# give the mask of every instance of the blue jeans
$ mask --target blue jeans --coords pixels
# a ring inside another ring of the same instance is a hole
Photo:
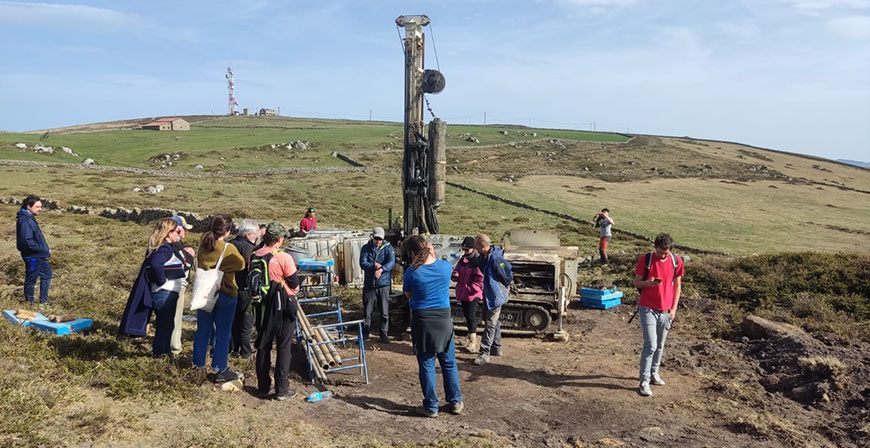
[[[659,369],[665,342],[668,332],[671,327],[671,319],[668,311],[660,311],[646,307],[640,306],[638,310],[643,334],[643,346],[640,359],[640,365],[639,378],[641,382],[649,382],[652,374],[657,374]]]
[[[155,322],[156,328],[153,343],[153,357],[159,357],[170,353],[171,349],[171,339],[175,324],[176,305],[180,294],[176,292],[165,290],[159,290],[152,293],[152,307],[155,311]]]
[[[445,393],[447,402],[462,402],[462,397],[460,387],[458,369],[455,358],[455,347],[452,338],[447,352],[437,353],[433,352],[419,353],[417,355],[419,370],[419,378],[424,398],[423,402],[423,406],[431,412],[438,412],[439,399],[436,390],[436,380],[435,358],[437,357],[440,364],[442,373]]]
[[[221,290],[212,312],[197,310],[197,327],[194,338],[193,353],[193,361],[196,366],[205,367],[207,351],[213,330],[215,335],[214,350],[212,356],[212,368],[218,371],[222,371],[228,367],[228,355],[232,326],[238,297],[231,297]]]
[[[48,304],[48,295],[50,284],[53,274],[47,258],[39,257],[29,257],[23,258],[25,265],[25,272],[24,295],[26,300],[30,303],[34,303],[34,295],[37,278],[40,278],[40,303],[44,304]]]

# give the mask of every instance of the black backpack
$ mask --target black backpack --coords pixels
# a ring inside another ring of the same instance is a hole
[[[252,255],[248,268],[247,281],[247,285],[251,298],[252,304],[260,304],[269,294],[271,284],[269,276],[269,263],[277,251],[261,256]]]

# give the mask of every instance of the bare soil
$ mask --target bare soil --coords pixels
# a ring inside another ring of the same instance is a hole
[[[681,331],[679,314],[666,348],[662,371],[666,386],[654,386],[654,396],[648,398],[638,395],[637,367],[640,345],[639,322],[627,323],[633,308],[623,305],[610,310],[572,309],[565,323],[571,337],[568,342],[556,342],[538,337],[509,337],[504,340],[504,354],[485,366],[473,366],[474,355],[459,347],[458,359],[465,411],[460,417],[443,411],[434,419],[416,417],[413,410],[422,400],[412,348],[407,338],[387,344],[368,343],[367,354],[371,383],[364,386],[360,377],[340,375],[336,385],[329,386],[337,398],[314,404],[304,403],[301,396],[316,389],[295,379],[290,386],[299,388],[300,396],[286,406],[286,420],[303,422],[339,435],[390,443],[426,444],[445,439],[479,440],[493,446],[725,446],[868,446],[867,404],[870,397],[870,351],[867,346],[842,341],[807,338],[769,341],[698,339]],[[810,372],[799,366],[798,358],[837,357],[846,367],[843,372]],[[239,395],[242,406],[257,408],[267,403],[254,396],[256,381],[252,372],[247,372],[246,392]]]

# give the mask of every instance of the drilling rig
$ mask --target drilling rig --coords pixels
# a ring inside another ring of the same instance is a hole
[[[446,123],[436,118],[430,122],[428,136],[424,133],[424,94],[438,94],[445,88],[445,78],[438,70],[424,70],[424,37],[423,28],[431,22],[425,14],[418,16],[399,16],[396,20],[396,25],[405,29],[403,44],[405,59],[404,138],[404,154],[402,170],[402,180],[404,213],[403,236],[422,234],[436,234],[440,231],[436,210],[445,198],[446,152]]]
[[[424,27],[430,24],[430,19],[424,15],[412,16],[399,16],[396,20],[397,26],[405,29],[403,48],[405,57],[404,140],[402,179],[404,213],[401,229],[389,218],[391,230],[386,237],[399,247],[403,239],[412,235],[423,235],[434,247],[438,256],[454,263],[461,256],[460,245],[463,236],[441,235],[436,209],[445,201],[446,171],[446,123],[433,116],[426,133],[424,119],[424,94],[438,94],[445,88],[445,78],[438,70],[424,69]],[[557,235],[514,231],[511,246],[505,245],[505,256],[514,266],[514,283],[511,289],[509,301],[503,307],[500,320],[504,331],[511,333],[540,334],[547,330],[554,318],[560,319],[567,313],[567,305],[573,295],[577,269],[578,247],[560,247]],[[408,302],[399,290],[390,295],[390,326],[392,332],[404,332],[410,322]],[[464,320],[460,307],[451,299],[454,325],[464,330]]]

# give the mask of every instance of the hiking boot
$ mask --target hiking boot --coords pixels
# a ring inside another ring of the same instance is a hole
[[[214,381],[216,383],[222,383],[239,379],[243,376],[240,373],[233,370],[228,367],[221,371],[216,374]]]
[[[482,365],[487,364],[490,360],[490,355],[486,353],[482,353],[478,355],[478,356],[473,362],[473,364],[478,365]]]
[[[421,416],[430,418],[434,418],[438,416],[438,411],[432,411],[422,406],[420,406],[414,409],[416,414]]]
[[[658,385],[662,386],[667,384],[665,382],[658,374],[659,373],[653,373],[651,377],[651,383],[654,385]]]
[[[467,351],[471,353],[477,352],[479,349],[479,343],[477,334],[471,334],[468,339],[468,343],[466,347]]]
[[[457,402],[451,402],[449,405],[449,412],[454,415],[459,415],[463,412],[464,406],[463,402],[459,401]]]
[[[390,337],[385,336],[381,336],[383,337],[380,337],[380,342],[384,344],[388,344],[391,342],[389,338]]]
[[[650,388],[650,383],[647,381],[645,381],[640,383],[639,388],[639,393],[643,396],[652,396],[653,394]]]
[[[294,389],[289,389],[285,392],[276,394],[276,400],[280,401],[284,401],[294,397],[298,394],[297,393]]]
[[[262,400],[266,400],[270,399],[270,395],[268,391],[266,392],[258,391],[256,395],[257,397],[258,398]]]

